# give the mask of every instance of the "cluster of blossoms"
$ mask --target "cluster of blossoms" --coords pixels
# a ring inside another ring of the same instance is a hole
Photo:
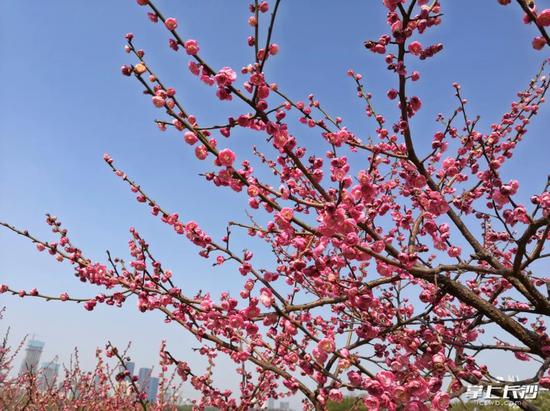
[[[0,403],[3,410],[27,410],[31,411],[80,409],[112,411],[127,410],[139,410],[174,411],[178,409],[178,391],[182,383],[174,383],[174,374],[180,370],[165,360],[167,355],[163,345],[160,352],[161,356],[158,394],[156,400],[149,399],[146,390],[139,386],[136,376],[131,377],[125,365],[130,359],[127,355],[128,349],[121,353],[109,343],[104,349],[97,349],[95,354],[96,362],[94,369],[90,371],[83,370],[80,365],[79,354],[76,348],[69,365],[63,365],[61,372],[53,373],[47,369],[29,369],[14,376],[14,360],[23,347],[25,340],[14,348],[9,345],[8,335],[6,334],[0,347]],[[55,358],[50,366],[60,367]],[[3,309],[0,318],[2,319]]]
[[[88,311],[101,304],[121,306],[132,297],[141,313],[155,310],[197,337],[201,345],[197,352],[208,360],[205,372],[199,375],[162,348],[164,366],[175,365],[179,376],[202,394],[195,408],[248,409],[265,405],[268,398],[282,398],[301,393],[305,409],[323,410],[353,391],[368,410],[444,410],[465,392],[467,384],[502,386],[484,363],[482,352],[500,351],[524,361],[538,360],[542,365],[531,380],[550,388],[550,340],[543,319],[550,314],[550,303],[543,291],[549,280],[535,273],[532,264],[549,256],[543,249],[550,234],[550,185],[532,196],[530,206],[518,200],[519,181],[504,179],[500,173],[526,135],[529,123],[539,112],[550,84],[543,67],[497,122],[484,132],[470,116],[459,84],[452,84],[458,106],[449,117],[437,116],[438,128],[427,148],[415,145],[412,118],[422,107],[421,97],[408,94],[408,82],[422,82],[420,72],[411,67],[443,52],[442,43],[426,44],[417,39],[444,21],[439,1],[385,0],[387,31],[364,47],[381,56],[397,83],[385,93],[397,110],[394,114],[379,114],[359,72],[348,70],[367,117],[375,121],[374,137],[365,142],[339,116],[332,116],[312,94],[302,101],[287,96],[265,73],[265,64],[281,50],[272,40],[280,0],[253,2],[247,21],[252,33],[245,41],[254,51],[252,60],[239,71],[229,67],[214,69],[201,57],[198,40],[180,38],[177,19],[165,17],[150,0],[139,0],[153,23],[162,23],[169,33],[168,47],[187,58],[190,72],[208,86],[216,86],[219,101],[237,100],[247,108],[214,126],[200,126],[199,116],[189,113],[179,100],[175,88],[165,85],[145,61],[145,52],[134,47],[134,34],[127,34],[125,50],[136,58],[136,64],[122,66],[122,73],[137,80],[165,120],[155,120],[161,131],[173,130],[200,161],[210,159],[214,169],[203,174],[207,182],[246,194],[250,209],[259,210],[249,223],[230,222],[226,234],[218,242],[193,221],[183,222],[177,213],[166,211],[105,155],[105,162],[152,214],[199,249],[199,255],[213,260],[215,266],[233,262],[245,282],[237,296],[224,291],[218,298],[204,291],[190,296],[175,285],[176,276],[154,257],[147,241],[134,229],[130,229],[129,261],[109,257],[108,265],[90,261],[72,243],[56,218],[49,216],[47,222],[60,240],[46,243],[8,224],[2,224],[36,243],[38,249],[75,266],[75,276],[106,291],[88,299],[76,299],[64,293],[54,299],[35,290],[17,291],[4,284],[0,292],[56,300],[82,302]],[[229,245],[232,231],[239,228],[267,243],[274,254],[274,267],[261,269],[250,249],[237,252]],[[237,392],[215,387],[212,377],[218,355],[230,357],[242,379]],[[254,146],[254,160],[244,159],[231,148],[233,135],[249,130],[265,137],[265,146]],[[545,46],[550,13],[518,0],[526,15],[525,22],[534,24],[542,35],[532,43],[537,50]],[[321,155],[299,142],[301,126],[317,132],[327,151]]]
[[[526,24],[532,24],[536,25],[541,35],[532,39],[532,47],[536,50],[541,50],[550,43],[550,39],[544,27],[550,26],[550,9],[545,9],[539,12],[534,1],[518,1],[525,13],[523,17],[523,22]],[[502,5],[506,5],[510,4],[512,0],[497,0]]]

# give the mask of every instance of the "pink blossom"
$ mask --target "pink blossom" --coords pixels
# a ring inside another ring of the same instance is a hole
[[[236,81],[236,74],[234,70],[229,67],[223,67],[223,68],[219,70],[217,74],[214,76],[215,80],[219,87],[220,86],[230,86],[232,82]]]
[[[416,97],[418,96],[412,96],[409,102],[410,106],[414,112],[418,111],[421,107],[422,104],[420,98]]]
[[[434,410],[439,411],[443,411],[448,409],[450,404],[450,398],[448,393],[444,392],[438,392],[434,397],[432,401],[432,406]]]
[[[394,100],[398,95],[398,91],[394,89],[390,89],[389,91],[388,89],[387,95],[390,100]]]
[[[334,352],[335,348],[335,344],[333,340],[329,338],[325,338],[319,342],[318,347],[321,350],[325,352],[330,353]]]
[[[329,391],[329,398],[330,400],[338,403],[343,401],[344,397],[343,393],[339,390],[334,388]]]
[[[530,358],[526,353],[518,351],[515,351],[514,354],[514,356],[518,359],[522,361],[529,361]]]
[[[236,157],[232,150],[228,149],[222,149],[218,154],[218,158],[220,165],[230,167],[232,166],[234,161]]]
[[[205,146],[201,145],[195,148],[195,154],[198,159],[203,160],[207,158],[208,152]]]
[[[319,348],[319,345],[312,350],[312,354],[316,361],[320,363],[323,363],[328,360],[328,356],[327,352]]]
[[[274,55],[278,54],[280,48],[278,44],[274,43],[272,43],[269,47],[269,53],[272,55]]]
[[[152,101],[155,106],[159,108],[164,107],[166,101],[163,97],[159,96],[154,96],[153,98],[152,96]]]
[[[130,76],[132,73],[132,69],[131,67],[127,65],[123,65],[122,67],[121,65],[121,73],[126,76]]]
[[[407,383],[406,387],[412,396],[418,397],[420,399],[425,399],[425,398],[427,394],[427,390],[428,388],[425,380],[421,377],[417,377],[417,378]]]
[[[394,383],[396,379],[394,373],[390,371],[380,371],[376,376],[376,377],[381,384],[385,387],[389,387]]]
[[[170,17],[165,20],[165,25],[167,29],[171,31],[175,30],[178,26],[177,20],[174,18]]]
[[[542,49],[546,46],[547,42],[545,38],[541,36],[540,36],[533,38],[532,44],[533,48],[537,50],[541,50]]]
[[[184,46],[184,47],[186,50],[187,54],[192,55],[196,55],[199,51],[199,46],[197,41],[192,39],[185,41]]]
[[[537,19],[536,18],[537,23],[543,26],[550,26],[550,9],[545,9],[538,14]]]
[[[188,67],[191,73],[198,76],[200,73],[200,66],[196,63],[192,61],[188,63]]]
[[[372,396],[368,396],[363,398],[363,402],[367,410],[372,411],[379,411],[380,409],[380,403],[378,399],[376,397]]]
[[[287,222],[292,220],[293,216],[293,209],[287,207],[280,210],[279,214],[283,220],[287,221]]]
[[[418,56],[421,54],[423,49],[421,43],[417,41],[414,41],[409,44],[408,49],[411,54]]]
[[[184,139],[187,144],[194,145],[198,140],[198,139],[195,133],[189,131],[184,134]]]
[[[219,87],[216,92],[217,97],[221,100],[232,100],[232,96],[230,90],[227,88],[223,87]]]
[[[261,303],[265,306],[268,307],[272,306],[275,300],[275,299],[271,291],[272,290],[266,289],[268,288],[264,288],[261,290],[260,299]]]
[[[94,299],[93,299],[85,302],[84,307],[87,311],[92,311],[95,307],[97,303],[98,302]]]
[[[461,248],[459,247],[453,246],[448,249],[448,255],[451,257],[455,258],[460,256],[461,254]]]

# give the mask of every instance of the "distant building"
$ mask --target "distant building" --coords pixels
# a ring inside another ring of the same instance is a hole
[[[42,364],[41,371],[39,377],[39,388],[42,390],[46,390],[54,386],[56,383],[60,366],[55,360],[50,362]]]
[[[280,410],[290,410],[290,407],[289,402],[285,402],[281,401],[280,404]]]
[[[138,378],[138,382],[137,382],[139,389],[143,392],[147,393],[149,392],[149,388],[151,384],[151,379],[152,369],[150,368],[141,368],[139,369]]]
[[[19,375],[26,373],[36,373],[38,370],[38,366],[39,362],[45,343],[34,339],[31,339],[28,344],[26,350],[26,354],[21,366],[20,370]]]
[[[135,371],[135,363],[130,361],[125,364],[127,369],[129,372],[132,377]]]
[[[151,402],[157,401],[156,400],[157,395],[158,391],[159,383],[159,378],[153,377],[151,377],[148,392],[148,400]]]
[[[275,400],[273,398],[269,398],[268,401],[268,410],[274,410],[275,408]]]

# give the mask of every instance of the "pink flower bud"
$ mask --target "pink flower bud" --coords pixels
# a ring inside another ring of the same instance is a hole
[[[544,37],[540,36],[536,37],[535,37],[532,42],[532,45],[535,50],[540,50],[544,48],[547,43]]]
[[[130,76],[132,73],[132,69],[131,67],[127,65],[123,65],[121,68],[121,73],[126,76]]]
[[[157,107],[160,108],[164,106],[165,104],[165,99],[159,96],[154,96],[152,99],[153,104]]]
[[[539,14],[536,19],[537,23],[543,26],[550,26],[550,9],[546,9],[539,13]]]
[[[89,311],[92,311],[95,307],[97,303],[95,299],[93,299],[88,301],[84,304],[84,308]]]
[[[186,132],[184,135],[184,139],[187,144],[194,145],[198,140],[197,136],[192,132]]]
[[[175,30],[178,26],[177,20],[174,18],[170,17],[165,20],[165,25],[167,29],[171,31]]]

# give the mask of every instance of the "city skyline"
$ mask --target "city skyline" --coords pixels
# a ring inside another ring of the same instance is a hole
[[[59,370],[62,364],[58,363],[58,358],[57,354],[51,361],[43,362],[38,368],[46,342],[39,340],[34,336],[28,340],[25,349],[25,355],[22,360],[19,370],[19,375],[24,373],[41,371],[39,384],[42,386],[47,386],[52,384],[58,376]],[[159,378],[152,375],[154,367],[140,367],[137,375],[138,379],[138,385],[142,390],[146,392],[149,400],[156,398],[159,382]],[[124,367],[121,363],[117,366],[120,373],[126,369],[129,373],[130,378],[134,375],[136,364],[134,361],[124,361]]]

